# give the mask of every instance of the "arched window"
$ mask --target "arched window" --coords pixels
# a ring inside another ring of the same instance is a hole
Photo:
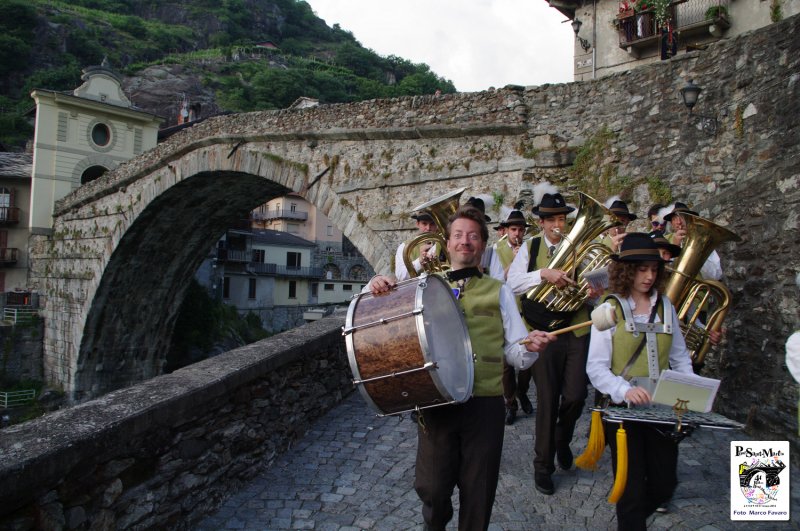
[[[97,165],[96,166],[92,166],[86,169],[81,176],[81,184],[85,184],[94,180],[100,177],[108,171],[105,167]]]
[[[354,265],[350,270],[349,275],[349,279],[354,280],[366,280],[366,272],[365,268],[361,265]]]
[[[334,264],[329,263],[323,267],[324,277],[330,280],[337,279],[341,279],[341,272],[338,266]]]

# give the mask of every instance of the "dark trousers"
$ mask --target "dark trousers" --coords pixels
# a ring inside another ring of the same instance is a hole
[[[519,408],[517,400],[519,396],[526,395],[529,389],[531,376],[531,369],[517,370],[512,366],[507,364],[504,358],[503,363],[503,374],[502,379],[504,400],[506,408],[516,411]]]
[[[627,422],[623,425],[627,436],[628,458],[628,475],[625,490],[616,507],[619,531],[637,531],[646,529],[646,519],[661,505],[671,498],[677,484],[677,471],[678,443],[660,429],[644,423]],[[616,477],[617,457],[616,431],[619,427],[618,423],[604,423],[606,439],[611,448],[613,469]]]
[[[504,408],[502,396],[491,397],[473,397],[464,403],[424,409],[422,413],[427,433],[422,428],[418,428],[418,447],[416,461],[415,489],[423,504],[422,514],[429,529],[443,530],[454,514],[451,499],[454,487],[458,485],[460,505],[458,530],[486,530],[489,525],[499,474],[504,432]]]
[[[535,382],[537,402],[534,453],[534,471],[536,475],[550,475],[555,471],[554,462],[556,449],[569,445],[572,439],[576,423],[582,413],[587,395],[586,361],[587,357],[588,335],[577,337],[571,332],[559,335],[555,342],[548,345],[532,366],[533,378]]]

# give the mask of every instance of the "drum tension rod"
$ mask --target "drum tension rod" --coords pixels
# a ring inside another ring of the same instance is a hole
[[[421,367],[415,368],[402,371],[397,371],[384,375],[361,380],[353,380],[353,385],[358,385],[371,382],[403,375],[421,371],[429,370],[438,369],[438,364],[435,362],[427,362]]]

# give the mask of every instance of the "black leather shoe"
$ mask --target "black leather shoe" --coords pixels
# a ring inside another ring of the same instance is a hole
[[[512,425],[514,422],[516,418],[516,410],[512,409],[506,409],[505,420],[505,424],[508,425]]]
[[[564,470],[571,470],[573,463],[573,455],[569,446],[566,446],[557,450],[556,455],[557,461],[560,467]]]
[[[535,475],[535,486],[536,490],[546,495],[552,495],[554,492],[554,485],[552,480],[549,475]]]
[[[521,395],[519,398],[520,405],[523,412],[530,416],[533,412],[533,408],[532,404],[527,396],[528,395]]]

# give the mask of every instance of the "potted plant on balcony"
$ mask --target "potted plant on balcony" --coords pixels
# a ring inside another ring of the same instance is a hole
[[[633,4],[628,2],[627,0],[624,0],[619,3],[619,10],[617,15],[617,19],[623,19],[631,17],[634,15],[634,9]]]
[[[727,7],[723,5],[713,5],[707,9],[705,13],[705,20],[717,20],[719,19],[727,21],[729,13]]]

